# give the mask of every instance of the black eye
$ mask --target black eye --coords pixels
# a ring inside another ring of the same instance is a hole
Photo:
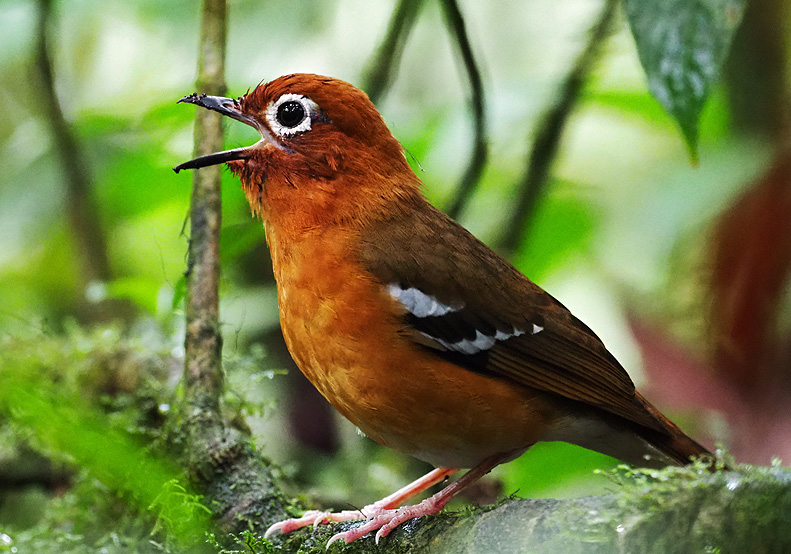
[[[301,103],[297,101],[287,101],[280,105],[277,110],[277,121],[286,128],[292,128],[300,124],[304,119],[306,115],[305,109]]]

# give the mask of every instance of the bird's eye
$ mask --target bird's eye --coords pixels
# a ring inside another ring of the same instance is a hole
[[[288,101],[283,103],[278,107],[277,114],[277,121],[285,127],[290,128],[296,127],[305,118],[306,114],[305,110],[301,103],[294,101]]]
[[[266,116],[270,129],[278,136],[284,138],[290,138],[310,130],[313,118],[321,115],[318,105],[307,97],[297,94],[289,93],[281,96],[267,106]]]

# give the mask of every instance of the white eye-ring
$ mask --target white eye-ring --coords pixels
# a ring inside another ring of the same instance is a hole
[[[266,118],[271,130],[280,137],[291,137],[299,133],[305,132],[311,129],[311,117],[319,112],[319,108],[317,104],[305,96],[290,93],[283,95],[269,105],[266,110]]]

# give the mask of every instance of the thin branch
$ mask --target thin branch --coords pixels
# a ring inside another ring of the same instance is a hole
[[[517,189],[516,207],[502,242],[502,250],[509,254],[513,253],[518,247],[529,228],[539,200],[545,191],[548,175],[557,153],[563,131],[592,67],[598,58],[603,43],[610,33],[619,2],[615,0],[606,0],[598,20],[591,30],[588,42],[563,82],[557,102],[544,114],[538,129],[529,158],[527,169]]]
[[[272,522],[284,518],[286,502],[275,483],[268,462],[254,449],[248,436],[225,423],[221,409],[221,400],[224,382],[221,357],[222,341],[219,322],[220,232],[221,225],[220,166],[211,166],[194,171],[187,276],[185,359],[185,397],[181,411],[186,433],[186,462],[192,476],[203,490],[221,529],[237,533],[252,529],[263,530]],[[227,13],[225,0],[203,0],[197,86],[199,91],[212,95],[221,95],[225,93],[224,70]],[[195,156],[221,150],[223,137],[221,115],[207,110],[197,110],[195,130]]]
[[[447,25],[458,48],[465,68],[471,89],[471,95],[470,102],[473,114],[474,136],[473,150],[468,164],[456,194],[447,211],[448,215],[453,218],[457,218],[464,208],[479,180],[488,157],[488,152],[484,103],[484,92],[480,71],[474,57],[465,27],[464,20],[456,0],[440,0]]]
[[[394,11],[385,36],[375,53],[367,65],[362,78],[362,89],[365,90],[371,100],[375,104],[381,100],[392,82],[402,55],[404,46],[424,0],[400,0]]]
[[[185,361],[186,401],[192,413],[221,427],[222,423],[219,405],[223,387],[221,360],[222,340],[219,323],[219,291],[220,265],[219,246],[221,222],[221,165],[194,170],[190,220],[190,233],[187,274]],[[202,7],[201,33],[199,51],[197,89],[210,95],[223,95],[225,90],[224,73],[226,34],[226,0],[204,0]],[[207,110],[197,110],[196,115],[194,156],[203,155],[222,150],[223,132],[220,114]]]
[[[107,254],[107,248],[101,227],[98,209],[92,195],[92,183],[85,154],[78,143],[70,126],[66,121],[55,90],[54,77],[50,52],[51,47],[49,29],[51,17],[52,0],[38,0],[37,34],[35,68],[40,84],[40,96],[53,137],[53,143],[65,177],[67,214],[70,227],[74,235],[83,284],[110,279],[111,274]]]

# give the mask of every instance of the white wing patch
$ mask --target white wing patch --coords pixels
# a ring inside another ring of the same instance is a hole
[[[450,306],[440,301],[435,297],[427,294],[414,287],[403,288],[400,284],[392,283],[387,286],[387,292],[404,306],[411,315],[420,319],[432,317],[440,318],[452,313],[461,311],[464,307],[463,302],[457,306]],[[449,350],[469,355],[475,354],[492,348],[497,342],[524,335],[525,331],[512,327],[510,333],[499,330],[493,336],[483,333],[479,330],[475,330],[476,334],[474,339],[465,339],[455,342],[447,341],[421,330],[418,325],[418,331],[425,336]],[[534,335],[543,331],[543,327],[533,323],[529,333]]]
[[[416,288],[412,287],[405,289],[398,284],[388,284],[387,289],[388,293],[402,304],[413,315],[420,318],[432,316],[441,316],[453,311],[458,311],[463,307],[463,303],[460,307],[455,308],[444,304],[431,295],[428,295]]]
[[[513,337],[519,336],[524,334],[522,330],[514,329],[513,333],[505,333],[498,330],[494,337],[486,335],[477,330],[475,339],[471,340],[465,339],[458,342],[451,343],[432,337],[435,340],[448,349],[465,354],[472,355],[488,349],[495,345],[497,341],[503,341]]]

